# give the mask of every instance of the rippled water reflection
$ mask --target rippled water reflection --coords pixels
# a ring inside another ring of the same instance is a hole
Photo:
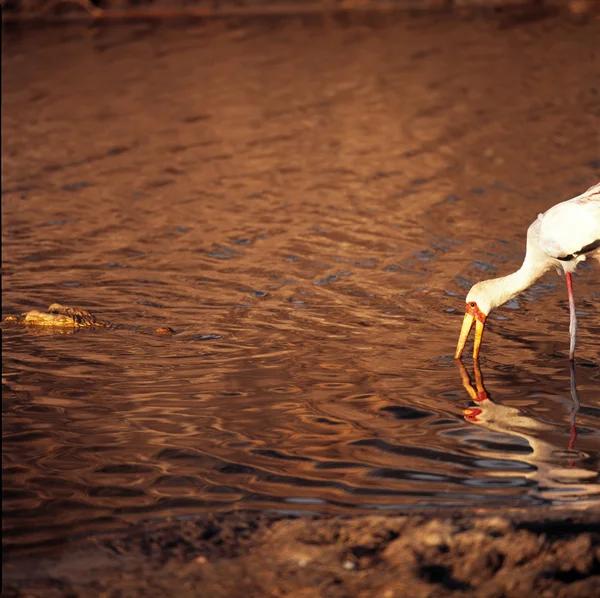
[[[522,257],[526,225],[553,202],[585,190],[599,177],[596,78],[598,25],[578,29],[552,21],[505,30],[481,23],[462,24],[423,21],[348,26],[308,23],[151,29],[146,26],[95,30],[59,29],[7,35],[4,52],[3,213],[4,315],[45,308],[54,301],[87,309],[121,327],[60,334],[4,326],[4,543],[10,547],[53,543],[74,534],[122,527],[137,520],[239,508],[334,512],[454,506],[587,506],[598,501],[600,404],[598,399],[599,273],[586,266],[574,280],[580,318],[577,373],[579,410],[569,388],[567,295],[562,280],[552,274],[490,318],[481,367],[489,397],[484,400],[453,359],[466,289],[476,280],[516,269]],[[171,338],[149,334],[160,325],[177,330]]]

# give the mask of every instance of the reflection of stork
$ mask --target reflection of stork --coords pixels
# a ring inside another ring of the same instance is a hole
[[[528,229],[525,259],[520,269],[510,275],[499,278],[482,281],[473,286],[466,297],[466,311],[456,351],[455,358],[460,358],[474,322],[476,326],[473,357],[477,359],[487,316],[495,308],[505,303],[530,286],[547,271],[554,268],[560,273],[564,272],[566,277],[570,310],[570,360],[574,359],[575,342],[577,326],[572,284],[572,275],[578,264],[588,257],[600,260],[600,183],[573,199],[559,203],[540,215]]]
[[[597,472],[578,467],[573,460],[566,462],[567,458],[572,458],[576,436],[575,419],[579,404],[574,365],[571,365],[571,392],[573,403],[569,418],[571,432],[569,441],[565,443],[568,450],[560,447],[562,426],[554,424],[544,423],[524,414],[517,408],[495,403],[490,399],[484,386],[482,374],[477,360],[474,365],[475,383],[474,388],[463,364],[458,362],[463,385],[470,397],[477,404],[464,410],[463,414],[466,420],[490,431],[525,439],[531,448],[531,452],[527,454],[501,453],[494,451],[485,450],[480,453],[484,458],[495,459],[501,458],[528,463],[534,470],[521,474],[526,478],[535,481],[540,497],[550,500],[570,500],[577,499],[577,506],[589,506],[583,497],[600,492],[600,485],[590,481],[597,476]],[[514,475],[514,470],[508,473],[498,472],[491,474],[497,476]],[[551,436],[558,436],[554,441]]]

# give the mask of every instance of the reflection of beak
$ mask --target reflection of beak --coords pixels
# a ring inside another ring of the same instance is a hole
[[[472,400],[481,404],[482,403],[489,400],[486,390],[483,383],[483,377],[477,360],[474,364],[475,378],[475,388],[472,386],[471,381],[465,367],[461,361],[457,361],[463,385]]]
[[[462,362],[457,361],[463,385],[472,400],[479,404],[476,406],[472,406],[463,410],[463,417],[468,421],[475,423],[479,423],[479,417],[483,412],[483,405],[490,401],[483,383],[483,378],[477,360],[474,364],[475,372],[475,389],[472,385],[468,374]],[[469,322],[465,338],[467,337],[472,325],[472,318]]]
[[[479,352],[485,325],[485,320],[483,321],[471,314],[467,312],[464,317],[463,323],[456,350],[455,357],[457,359],[461,357],[465,345],[470,333],[473,323],[475,323],[475,334],[473,354],[473,358],[477,360],[479,356]]]

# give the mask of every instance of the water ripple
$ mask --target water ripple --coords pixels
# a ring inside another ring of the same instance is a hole
[[[48,547],[73,535],[120,528],[136,521],[243,507],[288,512],[334,513],[472,506],[588,506],[599,501],[598,315],[599,278],[584,268],[576,283],[580,323],[576,413],[567,363],[568,309],[562,281],[551,274],[491,317],[482,366],[489,395],[476,401],[452,359],[467,290],[477,280],[516,269],[522,258],[526,225],[552,202],[587,187],[598,143],[589,126],[591,103],[581,99],[597,72],[583,44],[591,29],[573,35],[526,25],[544,43],[532,44],[516,30],[493,31],[477,24],[391,23],[354,39],[353,27],[283,25],[236,41],[216,26],[199,41],[195,30],[161,28],[154,33],[161,46],[160,69],[146,68],[155,61],[143,39],[130,39],[124,57],[119,34],[106,30],[101,53],[94,38],[75,28],[71,39],[57,45],[53,30],[31,30],[9,44],[3,80],[3,262],[5,316],[60,303],[88,309],[117,325],[111,330],[79,330],[70,334],[5,326],[3,330],[4,499],[3,540],[6,548]],[[553,145],[566,129],[579,141],[567,154]],[[538,102],[545,93],[561,106],[549,117]],[[473,51],[485,45],[497,52],[482,62]],[[162,325],[176,330],[173,336],[152,335]],[[536,94],[530,94],[530,72],[536,72]]]

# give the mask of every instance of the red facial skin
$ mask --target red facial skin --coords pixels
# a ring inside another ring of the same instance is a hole
[[[483,324],[485,324],[486,319],[486,315],[481,311],[475,302],[466,303],[466,307],[465,311],[471,315]]]

